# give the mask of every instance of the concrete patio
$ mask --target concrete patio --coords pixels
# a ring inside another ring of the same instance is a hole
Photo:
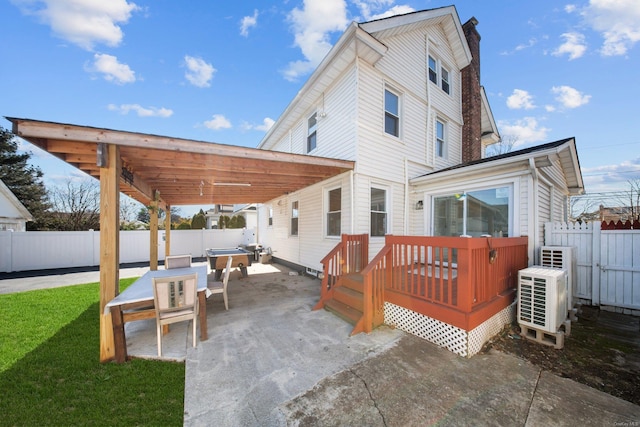
[[[311,311],[321,292],[319,280],[297,274],[278,264],[253,264],[247,278],[241,278],[239,270],[232,272],[229,287],[229,310],[225,311],[221,294],[212,296],[207,303],[209,339],[192,348],[187,323],[174,325],[163,340],[165,358],[184,362],[186,366],[184,426],[356,426],[490,425],[509,426],[636,425],[640,422],[640,407],[565,378],[558,377],[512,355],[494,352],[465,359],[414,336],[388,327],[350,337],[351,326],[325,310]],[[126,330],[129,356],[157,358],[155,320],[127,323]],[[50,276],[0,280],[0,293],[56,285],[59,280]],[[63,275],[67,285],[97,281],[98,272]],[[144,273],[144,268],[131,271],[121,270],[121,277]]]

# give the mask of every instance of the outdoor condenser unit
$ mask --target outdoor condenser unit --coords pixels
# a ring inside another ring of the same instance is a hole
[[[571,312],[574,304],[573,297],[574,290],[576,290],[577,285],[576,254],[573,247],[557,246],[542,246],[541,251],[540,258],[542,266],[564,269],[567,274],[567,311]]]
[[[517,313],[518,321],[521,325],[551,333],[557,333],[560,327],[567,318],[566,299],[566,289],[567,275],[565,270],[547,267],[535,266],[518,271],[518,294],[519,300]]]

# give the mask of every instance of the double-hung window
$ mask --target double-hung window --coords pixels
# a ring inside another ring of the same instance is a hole
[[[436,156],[442,158],[446,157],[446,127],[445,122],[440,119],[436,119],[435,148]]]
[[[399,96],[387,89],[385,89],[384,97],[385,119],[384,124],[385,132],[396,137],[399,137],[400,124],[399,101]]]
[[[450,86],[449,75],[449,71],[443,67],[441,67],[441,86],[442,90],[448,94],[450,94]]]
[[[379,188],[371,187],[370,194],[370,206],[371,214],[370,235],[373,237],[385,236],[387,232],[387,211],[386,190]]]
[[[429,55],[428,57],[429,79],[429,80],[435,84],[438,84],[437,62],[436,61],[433,57]]]
[[[298,210],[299,202],[297,201],[293,201],[291,205],[291,235],[293,236],[297,236],[298,234],[298,228],[299,208]]]
[[[342,199],[341,192],[341,188],[336,188],[328,191],[327,195],[326,232],[327,236],[341,236],[341,205]]]
[[[447,94],[451,94],[451,89],[450,72],[440,61],[429,55],[428,58],[428,77],[431,82],[437,85]]]
[[[307,148],[307,153],[311,152],[316,148],[317,142],[317,112],[314,112],[308,119],[308,125]]]
[[[269,205],[268,212],[268,226],[273,226],[273,208],[270,206]]]

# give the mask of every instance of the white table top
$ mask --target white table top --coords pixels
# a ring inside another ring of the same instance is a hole
[[[149,271],[137,280],[121,293],[105,305],[105,314],[109,312],[111,307],[131,303],[145,301],[153,301],[153,297],[152,278],[163,277],[179,276],[197,273],[197,291],[207,290],[207,265],[200,266],[162,270]]]

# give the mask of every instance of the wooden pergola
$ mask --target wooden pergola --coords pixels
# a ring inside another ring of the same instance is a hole
[[[153,209],[163,209],[168,212],[171,206],[219,204],[263,203],[353,169],[355,163],[350,161],[271,151],[161,136],[76,125],[7,117],[13,125],[13,133],[99,180],[100,188],[100,361],[108,361],[114,358],[113,332],[110,314],[104,314],[104,306],[119,293],[119,194],[123,193]],[[158,215],[150,215],[150,269],[158,268]],[[170,215],[166,215],[166,230],[165,253],[170,255]]]

